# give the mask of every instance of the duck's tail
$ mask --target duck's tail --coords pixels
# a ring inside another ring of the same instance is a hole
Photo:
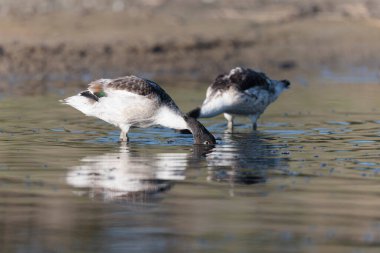
[[[92,116],[94,115],[95,105],[97,102],[98,101],[94,99],[82,94],[83,92],[77,95],[69,97],[59,101],[63,104],[66,104],[71,106],[85,114],[85,115]]]

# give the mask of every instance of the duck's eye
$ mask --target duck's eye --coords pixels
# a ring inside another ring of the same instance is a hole
[[[209,141],[205,141],[204,143],[205,145],[209,145],[211,143]]]

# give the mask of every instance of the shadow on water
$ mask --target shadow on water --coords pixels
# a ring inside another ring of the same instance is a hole
[[[281,170],[286,168],[286,159],[279,157],[276,151],[276,146],[270,144],[264,139],[271,137],[258,133],[251,133],[247,134],[224,134],[222,143],[214,146],[193,145],[191,149],[181,152],[171,149],[154,148],[142,149],[140,145],[132,144],[122,144],[117,152],[106,153],[99,155],[86,156],[80,160],[80,165],[71,166],[66,177],[67,184],[79,189],[74,192],[78,195],[86,195],[92,198],[108,200],[118,200],[145,199],[152,195],[170,190],[174,183],[186,180],[186,172],[188,168],[201,170],[207,168],[207,181],[213,181],[247,185],[266,182],[268,175],[268,170]]]

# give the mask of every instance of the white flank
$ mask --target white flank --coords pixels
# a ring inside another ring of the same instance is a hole
[[[200,113],[200,117],[208,118],[209,117],[213,117],[224,112],[231,106],[233,106],[235,98],[235,92],[231,91],[233,90],[228,90],[227,91],[223,91],[223,92],[219,91],[214,95],[211,97],[207,97],[202,106]]]
[[[95,101],[86,97],[79,95],[73,96],[66,99],[62,102],[69,105],[80,111],[86,115],[96,117],[121,128],[125,128],[126,125],[133,125],[141,123],[147,126],[154,124],[153,120],[155,114],[156,106],[155,102],[143,96],[122,90],[112,90],[111,89],[107,90],[107,96],[99,98],[99,101]]]
[[[162,106],[158,111],[155,118],[155,123],[169,128],[176,129],[188,129],[188,126],[182,115],[178,112],[174,111],[166,106]]]

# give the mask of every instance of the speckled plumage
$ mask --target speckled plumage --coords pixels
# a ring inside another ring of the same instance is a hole
[[[248,68],[244,68],[238,67],[231,70],[231,72],[227,74],[222,74],[216,77],[216,78],[209,88],[209,92],[214,92],[220,90],[228,90],[232,86],[236,87],[238,90],[243,91],[249,89],[253,87],[260,87],[264,89],[270,89],[270,80],[264,73],[255,71]]]
[[[253,124],[253,128],[257,129],[257,120],[267,107],[270,104],[275,101],[282,91],[290,85],[289,81],[285,80],[278,81],[270,79],[263,73],[248,68],[236,67],[227,74],[224,74],[217,76],[213,83],[207,88],[206,97],[201,107],[195,109],[189,112],[188,115],[195,118],[202,118],[213,117],[223,113],[228,122],[228,128],[233,129],[233,123],[234,115],[239,115],[248,116],[251,120]]]
[[[102,94],[102,96],[105,96],[107,90],[122,90],[133,93],[137,95],[144,96],[151,99],[156,99],[174,109],[179,110],[175,103],[171,98],[159,85],[154,82],[150,80],[141,78],[136,76],[125,76],[120,78],[112,79],[101,79],[91,82],[88,89],[100,98],[98,94]]]

